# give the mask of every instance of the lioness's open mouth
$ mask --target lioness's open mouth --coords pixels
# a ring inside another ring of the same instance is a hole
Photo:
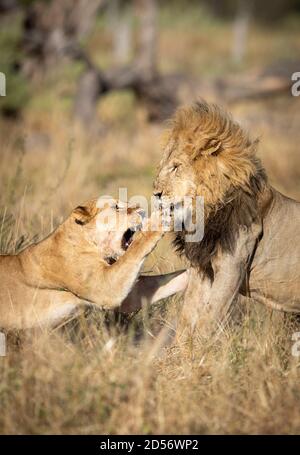
[[[141,230],[142,226],[143,225],[137,225],[137,226],[130,228],[127,229],[124,233],[121,240],[121,247],[123,251],[126,251],[129,247],[133,241],[135,235],[138,230]],[[116,254],[116,255],[104,258],[106,262],[110,265],[114,264],[119,258],[119,254]]]
[[[122,238],[121,245],[122,249],[126,251],[132,242],[133,240],[134,235],[136,232],[137,231],[131,228],[128,228],[124,233]]]

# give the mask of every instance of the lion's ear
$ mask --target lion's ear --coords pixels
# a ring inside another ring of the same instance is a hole
[[[196,159],[201,156],[211,156],[211,155],[215,156],[219,154],[223,149],[221,141],[217,139],[210,139],[205,146],[200,149],[196,150],[194,154],[193,155],[193,159]]]
[[[93,215],[91,212],[90,208],[86,206],[79,206],[74,209],[73,213],[75,217],[75,221],[77,224],[84,225],[86,224],[92,219]]]

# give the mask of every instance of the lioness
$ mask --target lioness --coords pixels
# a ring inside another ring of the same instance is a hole
[[[192,106],[179,109],[171,122],[170,128],[166,133],[163,155],[154,185],[154,194],[158,197],[167,197],[177,201],[187,196],[195,200],[196,196],[204,196],[204,236],[200,242],[186,242],[186,231],[175,233],[174,245],[190,262],[188,287],[185,293],[184,316],[193,326],[201,314],[208,314],[215,321],[221,321],[227,314],[238,295],[248,296],[274,309],[292,312],[300,312],[300,203],[286,197],[270,186],[260,160],[256,155],[258,140],[252,140],[239,124],[232,120],[231,116],[218,106],[204,102],[199,102]]]
[[[152,303],[183,289],[186,284],[186,273],[176,272],[160,276],[143,276],[135,283],[145,258],[151,252],[163,235],[163,230],[136,232],[141,227],[143,214],[140,209],[130,208],[125,204],[111,200],[99,208],[96,199],[77,207],[66,220],[51,234],[39,243],[30,246],[17,255],[0,256],[0,328],[5,329],[25,329],[37,326],[55,325],[76,312],[84,305],[92,305],[107,309],[118,309],[124,312],[130,312],[139,309],[144,299]],[[116,226],[109,226],[113,219]]]

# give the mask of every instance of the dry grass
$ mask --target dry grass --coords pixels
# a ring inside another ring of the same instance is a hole
[[[158,308],[152,315],[151,322],[135,321],[135,328],[131,325],[128,333],[108,334],[98,315],[87,327],[86,322],[80,338],[73,333],[63,334],[56,331],[49,333],[28,334],[20,351],[11,353],[0,362],[1,381],[0,398],[1,407],[0,424],[2,433],[57,434],[90,434],[97,433],[114,434],[201,433],[298,433],[300,429],[299,400],[299,360],[291,356],[291,333],[296,329],[290,319],[253,310],[247,315],[241,327],[228,329],[216,340],[205,342],[199,333],[184,342],[177,340],[171,347],[159,350],[149,333],[160,317]],[[143,337],[137,341],[136,334],[143,329]],[[170,312],[174,314],[174,302],[169,302]]]
[[[292,318],[252,305],[239,325],[227,328],[217,340],[202,340],[200,331],[190,340],[175,339],[172,346],[161,349],[155,340],[161,326],[174,318],[180,309],[181,297],[159,304],[149,315],[145,312],[131,319],[126,330],[111,325],[109,330],[102,314],[94,314],[81,321],[80,330],[70,327],[65,331],[26,333],[20,347],[11,339],[7,357],[0,359],[0,433],[65,433],[70,434],[115,433],[300,433],[300,417],[299,360],[291,355],[292,335],[299,325]],[[159,138],[161,127],[147,124],[144,112],[128,93],[109,95],[99,107],[99,114],[109,128],[97,139],[89,139],[69,119],[67,105],[58,101],[65,88],[62,82],[36,94],[21,123],[13,124],[0,122],[1,136],[0,247],[2,253],[17,251],[34,237],[42,237],[49,233],[75,205],[90,197],[105,194],[116,195],[119,187],[127,187],[129,195],[140,194],[150,196],[155,167],[159,159]],[[255,102],[233,106],[233,113],[261,139],[260,154],[275,187],[293,197],[300,199],[299,172],[299,100],[281,98],[264,102]],[[172,29],[167,24],[161,38],[162,67],[168,69],[187,65],[196,72],[215,54],[222,60],[226,53],[223,47],[230,30],[217,23],[210,46],[204,40],[209,24],[196,33],[196,27],[188,26],[189,33],[184,34],[178,51],[178,40],[174,38],[182,25],[174,24]],[[145,265],[146,270],[167,272],[181,266],[166,238]],[[250,55],[254,59],[254,44],[259,43],[258,63],[273,39],[277,49],[287,42],[294,45],[295,35],[290,31],[281,40],[277,31],[262,34],[260,30],[251,40]],[[195,43],[203,49],[194,60]],[[91,42],[91,49],[98,44],[95,37]]]

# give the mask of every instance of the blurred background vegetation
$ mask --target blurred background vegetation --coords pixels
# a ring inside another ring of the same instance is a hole
[[[86,198],[105,193],[116,195],[120,186],[128,187],[129,194],[151,195],[155,166],[160,156],[159,139],[166,120],[180,104],[192,102],[200,97],[225,105],[254,135],[261,138],[260,152],[272,182],[281,190],[294,197],[299,197],[299,98],[291,96],[291,75],[300,69],[300,0],[274,0],[265,2],[240,0],[211,1],[199,0],[0,0],[0,71],[6,74],[6,97],[0,97],[0,147],[1,181],[0,204],[5,227],[9,221],[18,227],[13,237],[45,234],[75,205]],[[6,252],[9,243],[3,232],[12,232],[10,228],[2,229],[1,249]]]
[[[262,2],[255,0],[226,0],[221,2],[213,0],[62,0],[0,0],[0,69],[7,75],[7,97],[1,99],[0,108],[2,115],[9,117],[18,117],[29,104],[42,102],[46,106],[51,100],[70,108],[73,101],[74,115],[87,125],[94,119],[96,104],[104,94],[117,90],[128,90],[148,106],[148,117],[155,120],[171,113],[175,103],[178,86],[185,78],[188,82],[194,76],[196,84],[203,78],[217,78],[221,84],[226,76],[259,68],[273,72],[276,77],[282,72],[288,72],[299,64],[299,28],[300,0],[278,0]],[[61,96],[52,99],[51,92],[55,87]]]

